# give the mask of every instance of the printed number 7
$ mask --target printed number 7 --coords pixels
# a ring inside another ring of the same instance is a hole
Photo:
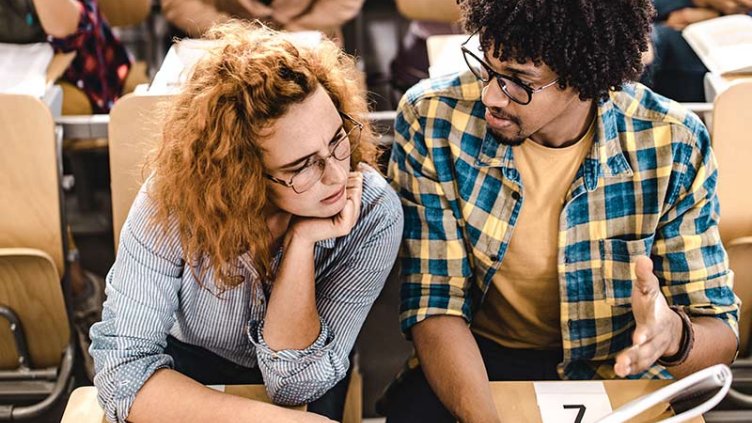
[[[563,405],[564,410],[565,409],[579,409],[577,416],[574,423],[581,423],[583,419],[586,410],[586,406],[584,405],[578,404],[580,405]]]

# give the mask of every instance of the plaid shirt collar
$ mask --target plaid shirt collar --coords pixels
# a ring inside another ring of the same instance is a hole
[[[596,130],[593,149],[586,158],[583,166],[584,174],[584,185],[588,192],[594,191],[597,187],[599,177],[632,176],[633,172],[627,160],[622,151],[618,137],[617,120],[613,101],[609,99],[599,101],[597,113]],[[519,175],[513,164],[513,156],[512,147],[499,143],[489,131],[485,131],[485,136],[476,157],[475,166],[480,167],[500,167],[505,177],[520,184]]]

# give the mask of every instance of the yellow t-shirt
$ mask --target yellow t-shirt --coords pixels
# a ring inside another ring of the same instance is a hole
[[[528,139],[522,145],[514,148],[514,162],[521,176],[523,187],[523,204],[504,258],[489,287],[483,304],[474,317],[471,328],[475,333],[510,348],[548,349],[561,347],[559,278],[557,269],[559,220],[565,198],[577,172],[593,143],[594,125],[587,132],[576,144],[562,148],[548,148]]]

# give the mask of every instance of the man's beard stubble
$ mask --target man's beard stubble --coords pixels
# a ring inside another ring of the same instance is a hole
[[[522,127],[519,119],[494,108],[487,108],[494,115],[512,121],[517,128],[517,134],[512,138],[503,135],[494,129],[487,125],[487,130],[490,131],[494,138],[502,144],[513,147],[521,145],[528,137],[522,134]]]
[[[495,139],[500,143],[504,145],[514,147],[519,146],[524,143],[527,137],[523,136],[518,132],[518,136],[514,138],[509,138],[502,135],[495,130],[487,126],[487,130],[491,132]]]

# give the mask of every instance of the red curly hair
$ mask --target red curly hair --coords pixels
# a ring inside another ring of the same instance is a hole
[[[256,270],[265,280],[271,276],[271,236],[266,224],[263,211],[268,201],[264,166],[259,142],[261,135],[294,104],[302,102],[320,86],[326,90],[338,111],[357,118],[365,125],[359,144],[353,147],[351,166],[363,161],[375,167],[377,152],[375,137],[366,119],[368,108],[360,76],[353,59],[342,52],[333,42],[326,40],[317,45],[306,45],[292,40],[289,36],[256,23],[234,21],[211,28],[206,37],[215,40],[204,57],[197,63],[186,86],[167,108],[161,144],[148,163],[152,171],[149,194],[156,204],[156,212],[151,222],[165,229],[169,222],[176,221],[184,256],[200,282],[210,269],[215,274],[215,284],[223,289],[240,285],[245,280],[235,273],[240,255],[249,253]]]

